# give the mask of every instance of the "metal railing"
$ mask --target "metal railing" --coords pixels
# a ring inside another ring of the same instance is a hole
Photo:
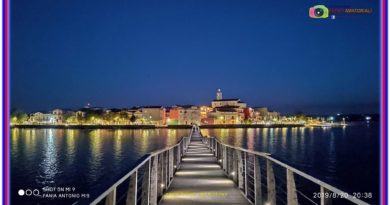
[[[255,205],[266,204],[266,205],[287,204],[291,205],[306,204],[319,204],[323,205],[334,204],[369,204],[361,200],[326,183],[273,158],[268,153],[253,151],[225,144],[213,137],[203,137],[203,142],[208,145],[227,177],[231,179],[238,187],[249,202]],[[199,132],[199,129],[193,128],[189,136],[181,139],[177,144],[145,155],[140,161],[137,166],[120,179],[94,200],[90,203],[93,205],[98,204],[112,205],[117,204],[136,205],[156,205],[170,186],[175,173],[180,167],[182,157],[186,151],[190,142],[194,132]]]
[[[214,137],[205,137],[203,140],[213,152],[224,172],[236,184],[248,201],[255,205],[265,204],[269,205],[282,204],[294,205],[301,204],[319,204],[323,205],[334,204],[369,204],[361,200],[324,182],[298,170],[278,160],[273,158],[267,153],[254,151],[232,146],[222,143]]]
[[[99,204],[112,205],[116,204],[137,205],[150,205],[148,204],[156,205],[170,185],[173,179],[174,174],[179,168],[181,163],[181,159],[188,147],[190,141],[190,137],[183,137],[177,144],[145,155],[143,160],[133,169],[120,179],[94,200],[90,204],[94,205]],[[120,189],[123,193],[119,194]]]

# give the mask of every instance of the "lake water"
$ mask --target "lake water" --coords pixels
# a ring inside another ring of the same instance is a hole
[[[60,200],[28,196],[18,196],[18,190],[35,189],[42,190],[43,187],[72,188],[75,192],[88,194],[92,197],[108,188],[114,182],[130,170],[137,160],[147,153],[174,144],[183,136],[187,136],[190,130],[178,129],[113,130],[31,129],[15,129],[11,129],[11,203],[16,204],[70,204],[76,201],[75,199]],[[250,149],[270,153],[276,158],[347,192],[373,192],[374,199],[365,199],[371,203],[378,204],[379,196],[379,125],[375,123],[361,123],[341,128],[279,128],[235,129],[203,129],[202,133],[206,135],[215,136],[225,143]]]

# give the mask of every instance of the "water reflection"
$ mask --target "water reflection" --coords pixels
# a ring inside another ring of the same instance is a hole
[[[77,130],[66,130],[65,135],[66,135],[65,139],[66,143],[66,149],[65,147],[66,157],[67,163],[70,164],[74,163],[74,160],[76,152],[76,144],[75,137],[78,135]]]
[[[60,138],[63,136],[54,136],[53,132],[53,128],[45,131],[45,135],[47,136],[44,143],[44,152],[43,159],[40,164],[39,167],[40,167],[39,174],[37,177],[37,181],[38,183],[46,186],[48,185],[55,184],[55,180],[56,176],[60,171],[58,165],[57,147],[56,142],[56,137]],[[31,137],[27,137],[28,140]]]
[[[42,187],[42,185],[56,185],[69,184],[87,192],[98,192],[106,189],[119,177],[129,170],[140,157],[149,152],[175,144],[183,136],[187,136],[190,131],[185,129],[111,130],[75,130],[31,129],[11,129],[11,167],[12,199],[15,204],[25,204],[27,199],[30,203],[37,204],[29,199],[17,197],[17,189],[27,187]],[[201,129],[203,135],[216,136],[221,142],[250,149],[270,153],[276,158],[332,184],[336,183],[344,191],[373,191],[377,185],[376,173],[377,159],[378,132],[373,124],[369,127],[365,126],[326,129],[318,128],[267,128],[245,129]],[[351,170],[359,170],[358,174],[354,174]],[[366,164],[365,168],[361,170],[361,164]],[[54,200],[53,204],[57,204]]]
[[[120,166],[121,160],[120,156],[124,155],[123,154],[123,139],[122,141],[123,135],[123,131],[121,130],[115,130],[114,133],[114,139],[115,137],[114,146],[114,159],[115,166]]]
[[[247,129],[246,131],[248,132],[246,133],[248,137],[247,144],[248,149],[252,149],[252,151],[255,147],[255,130],[253,129]],[[236,146],[242,146],[237,143],[235,145]]]

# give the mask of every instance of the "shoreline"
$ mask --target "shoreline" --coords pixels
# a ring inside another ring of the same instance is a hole
[[[169,125],[165,126],[147,125],[11,125],[10,128],[24,128],[47,129],[190,129],[193,127],[190,125]],[[270,125],[258,124],[251,125],[243,124],[222,124],[220,125],[200,125],[199,127],[204,129],[231,128],[284,128],[299,127],[303,127],[306,125],[300,124],[274,124]]]

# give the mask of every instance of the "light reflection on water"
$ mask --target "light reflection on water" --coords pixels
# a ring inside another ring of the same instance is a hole
[[[58,168],[58,162],[59,158],[58,157],[56,140],[54,140],[55,136],[53,136],[53,130],[48,130],[46,134],[48,135],[47,139],[44,143],[43,149],[44,155],[43,159],[39,165],[40,169],[38,171],[38,175],[36,178],[36,182],[45,186],[50,185],[55,183],[54,179],[57,177],[55,176],[61,172]],[[62,135],[57,135],[58,142],[62,139]],[[62,132],[58,133],[62,134]]]
[[[66,186],[75,187],[81,193],[90,193],[101,192],[126,173],[127,173],[137,160],[149,152],[164,148],[166,146],[174,145],[181,137],[189,134],[189,130],[174,130],[164,129],[154,130],[150,129],[142,130],[114,130],[98,129],[94,130],[60,129],[11,129],[11,160],[12,200],[14,204],[33,204],[42,203],[43,199],[33,198],[26,199],[17,195],[17,190],[31,188],[42,188],[48,186]],[[73,201],[63,201],[53,200],[48,204],[69,204]]]
[[[21,188],[41,188],[48,185],[65,186],[74,186],[79,192],[90,193],[101,192],[130,170],[133,164],[146,153],[174,144],[183,136],[188,134],[189,130],[162,129],[128,130],[112,130],[98,129],[94,130],[28,129],[11,129],[11,160],[12,200],[17,204],[35,204],[43,201],[31,199],[27,201],[23,198],[17,196],[17,190]],[[374,124],[369,126],[351,126],[344,128],[323,129],[319,128],[281,128],[225,129],[201,129],[204,135],[215,136],[225,143],[250,149],[270,153],[276,158],[290,165],[328,182],[346,191],[365,191],[378,193],[378,173],[379,160],[378,155],[379,135],[378,126]],[[360,171],[351,173],[351,169]],[[61,204],[59,200],[54,204]],[[62,204],[69,204],[68,200]],[[362,164],[366,165],[362,170]]]

